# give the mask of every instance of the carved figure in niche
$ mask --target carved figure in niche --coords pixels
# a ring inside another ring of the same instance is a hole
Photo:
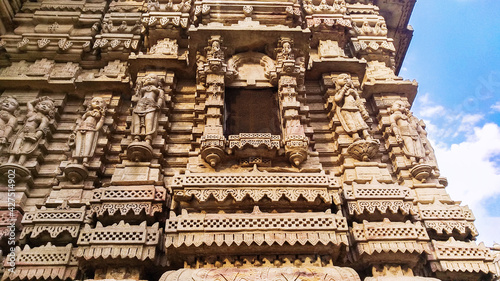
[[[0,154],[7,145],[9,137],[12,135],[14,130],[17,123],[17,118],[15,115],[16,110],[19,108],[19,104],[16,98],[9,96],[5,96],[0,101]]]
[[[336,105],[336,113],[345,131],[353,137],[354,141],[360,140],[362,138],[366,140],[371,140],[371,137],[368,132],[368,126],[365,120],[369,119],[369,115],[351,79],[350,75],[345,73],[338,76],[335,82],[336,92],[334,97]]]
[[[294,56],[292,47],[291,42],[287,41],[283,41],[281,51],[278,55],[278,60],[294,60]]]
[[[421,136],[425,130],[421,126],[418,119],[412,115],[413,114],[409,111],[409,107],[404,101],[395,101],[390,110],[391,116],[390,114],[391,129],[396,138],[396,141],[402,146],[404,154],[409,157],[413,165],[420,163],[424,163],[429,152],[424,146],[424,142]]]
[[[132,112],[132,124],[131,131],[134,141],[138,141],[145,140],[150,146],[154,134],[156,133],[159,110],[164,107],[165,99],[165,93],[163,89],[163,84],[160,78],[155,74],[148,74],[138,83],[135,95],[132,100],[136,102],[136,104]]]
[[[213,40],[210,47],[208,47],[207,53],[207,57],[210,59],[219,59],[223,60],[224,58],[224,54],[221,48],[220,41],[218,40]]]
[[[23,165],[26,161],[27,157],[37,149],[39,143],[48,132],[50,121],[54,118],[55,112],[55,105],[54,100],[46,96],[44,96],[31,101],[27,103],[28,111],[27,116],[23,128],[18,131],[10,147],[10,157],[7,163],[14,163],[17,156],[19,157],[18,162],[19,165]]]
[[[93,156],[99,135],[99,130],[103,127],[106,110],[106,102],[100,97],[95,97],[88,103],[86,112],[77,121],[77,126],[70,140],[70,146],[74,147],[72,156],[76,164],[79,159],[84,166],[88,166],[88,159]]]

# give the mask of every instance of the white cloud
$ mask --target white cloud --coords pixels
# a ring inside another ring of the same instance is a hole
[[[424,117],[433,117],[442,115],[446,112],[445,111],[444,107],[440,105],[435,105],[437,106],[426,106],[422,107],[419,112],[419,116]]]
[[[500,175],[495,168],[495,163],[490,160],[493,155],[500,154],[500,127],[496,124],[488,123],[481,127],[474,127],[464,142],[447,147],[442,143],[435,144],[435,151],[442,175],[448,178],[449,185],[446,189],[453,200],[462,201],[462,205],[469,205],[476,217],[476,226],[480,234],[478,241],[485,241],[487,245],[492,245],[494,240],[500,243],[500,237],[498,230],[498,225],[500,225],[500,214],[489,214],[484,205],[484,200],[493,196],[500,194]],[[468,117],[472,122],[479,117]],[[433,138],[430,133],[428,137]]]
[[[500,112],[500,101],[498,101],[489,108],[494,109],[492,110],[496,111]]]
[[[484,114],[466,114],[462,116],[462,118],[460,124],[456,133],[462,132],[471,133],[474,128],[475,125],[484,118]]]

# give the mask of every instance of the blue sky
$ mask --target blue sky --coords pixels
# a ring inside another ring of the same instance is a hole
[[[480,234],[477,241],[482,241],[491,246],[493,241],[500,242],[500,18],[498,14],[500,10],[500,0],[418,0],[410,20],[415,32],[400,74],[404,79],[416,79],[419,83],[419,92],[412,108],[416,116],[425,120],[430,138],[434,145],[442,175],[448,178],[449,184],[447,190],[453,199],[471,207],[476,217],[476,225]]]

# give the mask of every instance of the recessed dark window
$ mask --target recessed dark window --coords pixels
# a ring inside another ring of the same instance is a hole
[[[264,90],[226,88],[225,95],[225,135],[236,135],[240,133],[270,133],[274,135],[281,134],[278,103],[276,99],[276,92],[272,89],[262,89]]]

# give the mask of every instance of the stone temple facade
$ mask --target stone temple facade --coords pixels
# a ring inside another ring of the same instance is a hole
[[[0,0],[0,175],[0,242],[3,280],[162,280],[248,280],[494,280],[498,270],[498,258],[492,250],[475,242],[477,232],[471,210],[448,196],[423,122],[409,112],[417,91],[417,83],[397,76],[413,33],[407,23],[416,0],[82,0]]]

